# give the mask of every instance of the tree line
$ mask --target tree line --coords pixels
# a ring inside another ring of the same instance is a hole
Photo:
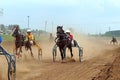
[[[12,32],[12,30],[14,26],[15,25],[17,24],[12,24],[8,25],[0,24],[0,33],[6,34],[10,34],[8,33]],[[36,29],[31,31],[34,33],[37,34],[42,34],[47,33],[45,31]],[[26,33],[26,32],[28,28],[24,28],[26,29],[21,29],[20,28],[21,32]]]

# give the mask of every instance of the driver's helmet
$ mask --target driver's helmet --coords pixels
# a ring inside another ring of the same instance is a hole
[[[27,32],[30,33],[31,31],[32,30],[28,29]]]
[[[2,37],[0,35],[0,43],[2,43]]]
[[[70,33],[70,30],[66,30],[66,33]]]

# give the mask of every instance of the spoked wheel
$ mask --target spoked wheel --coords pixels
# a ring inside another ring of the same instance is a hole
[[[82,62],[83,60],[83,48],[80,47],[79,52],[79,61]]]
[[[53,62],[57,61],[56,60],[57,52],[57,46],[55,45],[52,52],[53,54]]]
[[[42,50],[41,48],[38,52],[38,59],[41,60],[42,58]]]
[[[8,80],[16,80],[16,61],[15,60],[11,60],[8,64]]]
[[[56,58],[57,54],[55,49],[53,49],[53,62],[57,61],[56,60]]]

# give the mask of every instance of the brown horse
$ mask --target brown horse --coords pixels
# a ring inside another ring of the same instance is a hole
[[[18,55],[18,58],[23,55],[21,55],[22,51],[22,47],[24,44],[24,36],[20,33],[19,26],[18,25],[14,25],[13,29],[12,36],[15,37],[15,54]]]
[[[23,33],[20,32],[19,26],[14,26],[12,36],[15,37],[15,45],[16,55],[18,55],[18,59],[21,55],[22,51],[22,46],[26,46],[25,47],[26,50],[30,50],[31,55],[33,58],[33,54],[31,46],[32,46],[29,41],[30,40],[26,41],[25,40],[25,36],[21,34]],[[37,46],[38,50],[38,58],[39,60],[42,55],[42,49],[38,43],[36,41],[34,45]],[[19,51],[18,52],[18,50],[19,50]]]

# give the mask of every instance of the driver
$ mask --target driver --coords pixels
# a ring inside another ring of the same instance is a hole
[[[31,42],[29,43],[33,45],[34,43],[34,39],[35,41],[34,36],[33,34],[32,34],[30,29],[27,30],[27,35],[26,35],[29,42]]]

